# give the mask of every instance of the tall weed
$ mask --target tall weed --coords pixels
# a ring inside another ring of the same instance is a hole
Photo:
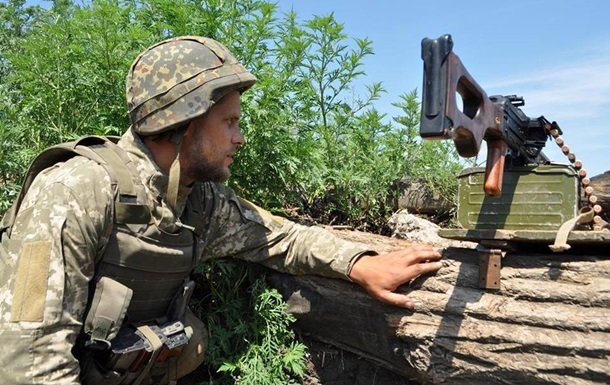
[[[0,0],[0,203],[1,214],[18,194],[20,181],[32,158],[43,148],[84,135],[117,135],[127,130],[129,123],[124,97],[124,80],[132,60],[145,48],[165,38],[188,34],[209,36],[226,44],[260,80],[256,86],[242,96],[243,116],[241,126],[248,144],[237,155],[230,185],[244,197],[278,213],[309,218],[327,224],[345,224],[364,230],[383,232],[385,219],[393,212],[391,184],[405,175],[422,176],[449,198],[455,191],[456,156],[449,142],[423,142],[418,138],[419,108],[415,89],[395,103],[400,115],[392,118],[377,109],[375,103],[385,91],[380,81],[361,86],[366,77],[363,59],[374,54],[373,42],[365,38],[350,38],[333,14],[301,20],[293,11],[280,16],[273,1],[255,0],[93,0],[89,2],[53,1],[50,9],[26,6],[22,0]],[[290,328],[292,320],[277,292],[269,288],[254,268],[238,262],[217,261],[198,271],[203,289],[193,303],[208,322],[212,338],[207,363],[211,384],[283,384],[297,382],[304,370],[305,347],[296,342]]]

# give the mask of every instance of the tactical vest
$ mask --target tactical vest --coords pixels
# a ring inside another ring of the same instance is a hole
[[[189,274],[196,262],[197,256],[194,228],[201,229],[199,225],[184,226],[176,233],[167,233],[161,230],[153,223],[149,207],[146,203],[146,192],[127,154],[116,144],[118,137],[107,137],[89,136],[76,141],[50,147],[36,157],[26,175],[19,197],[3,218],[0,229],[0,237],[4,234],[10,237],[10,232],[20,205],[29,187],[38,173],[59,162],[63,162],[77,155],[86,157],[100,164],[110,177],[115,197],[113,208],[113,229],[103,255],[96,263],[95,277],[91,284],[89,310],[84,330],[98,340],[107,341],[116,335],[125,315],[128,322],[137,323],[153,320],[164,322],[183,316],[184,308],[193,285],[189,281]]]
[[[38,155],[32,163],[25,177],[20,194],[0,223],[0,243],[5,236],[9,238],[20,206],[35,177],[43,170],[78,155],[91,159],[104,168],[111,181],[114,198],[111,209],[112,217],[112,230],[102,253],[96,256],[94,277],[90,284],[90,295],[82,330],[73,351],[81,367],[80,381],[84,384],[121,384],[170,383],[193,370],[202,362],[207,336],[204,325],[187,311],[188,301],[195,285],[188,277],[198,259],[197,240],[203,232],[203,219],[193,211],[188,203],[177,227],[178,231],[170,233],[157,227],[151,214],[152,205],[135,167],[125,152],[116,145],[119,138],[91,136],[79,140],[50,147]]]

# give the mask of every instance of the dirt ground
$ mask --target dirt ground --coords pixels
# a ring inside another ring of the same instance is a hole
[[[398,375],[388,370],[378,366],[367,360],[357,355],[335,347],[317,341],[302,337],[302,342],[308,346],[310,358],[308,364],[308,373],[303,382],[303,385],[419,385],[415,382],[409,381],[404,377]]]
[[[308,347],[309,357],[306,376],[303,378],[302,385],[418,385],[418,383],[410,381],[355,354],[321,342],[300,335],[300,341]],[[202,378],[210,378],[206,368],[202,366],[192,374],[179,381],[177,385],[195,385],[200,384]]]

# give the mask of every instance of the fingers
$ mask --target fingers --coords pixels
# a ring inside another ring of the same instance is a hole
[[[419,274],[425,274],[435,272],[442,268],[443,266],[442,262],[436,261],[432,261],[434,262],[427,262],[419,263],[415,265],[412,266],[417,269]]]
[[[391,305],[413,310],[415,306],[414,302],[405,294],[395,293],[398,287],[420,276],[438,271],[443,265],[439,261],[442,257],[441,251],[429,245],[416,245],[407,249],[395,251],[390,253],[373,256],[364,255],[359,258],[353,266],[349,274],[349,278],[362,286],[374,297],[383,302]]]
[[[403,270],[400,278],[396,277],[397,281],[386,282],[386,285],[380,286],[372,286],[368,287],[369,292],[380,301],[395,306],[405,308],[411,310],[415,310],[415,303],[405,294],[401,294],[394,291],[401,285],[407,283],[422,275],[435,272],[439,270],[443,266],[441,262],[435,261],[429,262],[417,263],[408,267]]]
[[[377,298],[380,301],[393,306],[405,308],[411,310],[415,310],[415,305],[412,299],[407,296],[403,294],[399,294],[394,292],[385,292],[385,293],[378,295]]]
[[[394,256],[398,259],[395,266],[399,268],[399,270],[393,270],[397,274],[393,276],[399,281],[396,282],[397,286],[410,281],[418,276],[438,271],[444,265],[439,261],[442,257],[441,253],[437,250],[431,247],[427,247],[416,247],[400,251],[400,253]]]
[[[442,258],[441,249],[436,248],[429,245],[418,245],[396,252],[407,258],[408,262],[413,263],[417,263],[426,262],[432,260],[438,260]]]

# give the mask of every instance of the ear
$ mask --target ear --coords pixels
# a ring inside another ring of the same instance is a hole
[[[191,120],[188,124],[188,125],[184,132],[183,136],[183,140],[190,137],[194,136],[195,127],[194,120]]]

